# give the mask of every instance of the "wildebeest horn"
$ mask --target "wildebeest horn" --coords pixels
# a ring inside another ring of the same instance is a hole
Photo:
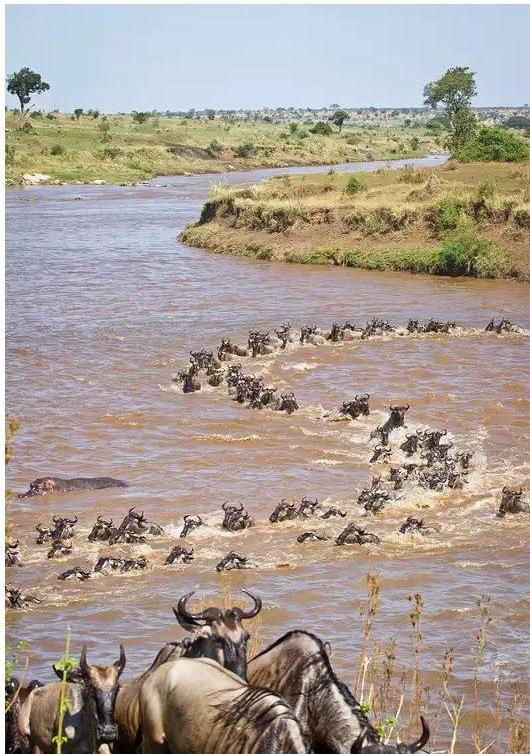
[[[52,518],[53,523],[57,524],[58,523],[63,520],[65,520],[57,516],[53,515]]]
[[[420,716],[422,727],[422,733],[420,737],[416,742],[412,743],[407,747],[410,752],[414,752],[418,751],[424,747],[427,743],[430,736],[430,732],[429,727],[424,717]]]
[[[242,588],[241,592],[242,591],[250,597],[254,602],[254,607],[247,611],[239,610],[241,619],[249,619],[255,617],[260,611],[262,607],[262,600],[256,597],[246,590]]]
[[[447,430],[445,429],[441,431],[441,436],[443,436],[447,435]]]
[[[406,407],[404,407],[406,411],[410,409],[410,404],[407,404]]]
[[[123,645],[120,644],[120,656],[118,660],[114,662],[114,666],[117,668],[118,672],[118,676],[120,675],[125,667],[126,661],[126,657]]]
[[[508,486],[506,485],[502,488],[502,492],[503,494],[507,492],[508,490]]]
[[[232,505],[227,501],[226,501],[222,504],[222,508],[225,512],[226,511],[226,507],[224,506]]]
[[[83,645],[80,657],[79,666],[83,674],[88,674],[89,670],[89,665],[88,667],[86,656],[87,652],[87,648],[85,643]]]
[[[74,519],[65,519],[66,522],[72,525],[76,524],[78,522],[78,518],[76,515]]]
[[[188,611],[186,607],[186,601],[196,592],[191,591],[180,598],[176,608],[174,606],[173,609],[174,613],[177,619],[181,618],[186,621],[193,623],[202,618],[202,613],[193,614]]]
[[[368,727],[365,727],[354,742],[350,750],[350,754],[361,754],[362,749],[364,741],[368,732]]]

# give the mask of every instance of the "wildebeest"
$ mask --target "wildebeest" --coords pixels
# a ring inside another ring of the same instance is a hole
[[[335,322],[332,325],[329,335],[329,341],[336,342],[344,340],[347,334],[351,337],[351,333],[355,332],[355,326],[348,322],[342,324]]]
[[[173,379],[174,382],[182,382],[182,391],[185,393],[189,393],[199,391],[201,388],[201,384],[198,376],[199,368],[195,363],[191,363],[188,368],[178,373]]]
[[[366,728],[361,732],[351,748],[350,754],[413,754],[421,749],[427,744],[430,734],[429,727],[423,716],[420,716],[422,727],[422,734],[418,740],[410,744],[400,743],[396,744],[380,743],[379,742],[366,745],[364,744],[369,735],[370,731]]]
[[[222,528],[232,532],[240,531],[251,527],[255,525],[255,521],[245,509],[242,503],[233,504],[225,501],[222,506],[224,513],[224,517],[222,523]]]
[[[274,349],[270,342],[270,336],[269,332],[251,331],[250,330],[248,340],[248,349],[252,357],[256,357],[259,355],[264,355],[272,353]]]
[[[296,519],[298,515],[298,511],[295,503],[287,503],[284,498],[276,507],[269,517],[269,521],[272,523],[283,522],[283,521]]]
[[[340,517],[344,518],[346,516],[346,512],[342,510],[332,506],[321,514],[321,519],[328,519],[332,517]]]
[[[284,411],[288,414],[291,414],[295,411],[299,409],[299,406],[294,393],[289,393],[287,394],[281,394],[279,400],[278,398],[276,402],[275,409],[279,411]]]
[[[45,495],[55,493],[63,493],[73,491],[102,489],[112,487],[129,487],[128,483],[120,480],[106,477],[84,478],[63,479],[55,477],[43,477],[37,479],[30,483],[29,490],[24,493],[19,493],[18,497],[22,498]]]
[[[22,608],[29,604],[40,603],[42,600],[32,595],[25,593],[19,588],[10,584],[5,584],[5,607],[17,609]]]
[[[159,536],[163,534],[163,528],[155,523],[148,521],[143,511],[138,514],[133,506],[128,512],[115,532],[108,541],[111,545],[122,542],[145,542],[145,535],[149,534],[155,536]]]
[[[391,449],[390,449],[378,444],[374,447],[372,455],[368,463],[375,463],[381,459],[385,460],[390,457],[391,453],[392,453]]]
[[[309,541],[313,542],[314,541],[326,541],[330,539],[330,537],[326,535],[319,534],[313,531],[309,531],[298,535],[297,540],[298,543],[303,543]]]
[[[395,328],[392,326],[385,320],[379,318],[375,318],[370,321],[366,323],[366,325],[361,334],[361,339],[366,339],[373,336],[378,336],[382,335],[387,332],[393,332]]]
[[[501,518],[507,514],[515,514],[525,512],[530,512],[530,503],[521,499],[523,492],[522,487],[518,490],[512,490],[505,486],[502,490],[502,499],[497,513],[497,517]]]
[[[148,562],[144,555],[137,558],[126,558],[118,557],[102,556],[97,561],[93,569],[94,573],[105,573],[117,571],[121,573],[127,572],[133,570],[140,570],[146,568],[148,564]]]
[[[230,551],[215,567],[218,572],[230,570],[235,570],[248,569],[256,567],[253,563],[249,562],[248,558],[240,555],[234,551]]]
[[[188,514],[183,517],[183,528],[180,534],[180,538],[185,538],[190,532],[199,527],[203,525],[203,521],[199,515]]]
[[[207,377],[207,382],[210,386],[214,387],[218,387],[223,383],[224,379],[224,371],[221,369],[215,369],[210,372]]]
[[[362,730],[366,729],[369,741],[376,742],[378,737],[360,706],[345,684],[338,679],[332,667],[324,643],[316,636],[306,631],[296,630],[287,633],[251,660],[248,665],[249,683],[272,689],[288,702],[301,726],[307,750],[320,754],[349,754],[350,748]]]
[[[473,454],[471,451],[465,451],[463,452],[459,452],[456,457],[456,461],[460,464],[461,468],[466,471],[470,468],[470,464]]]
[[[159,754],[162,750],[168,754],[307,754],[298,720],[282,697],[268,689],[249,686],[239,677],[211,660],[182,658],[161,666],[146,678],[140,690],[140,708],[142,723],[142,754]]]
[[[190,563],[194,558],[193,552],[193,548],[187,549],[183,547],[179,546],[175,546],[171,551],[167,557],[164,562],[167,566],[176,562],[181,563]]]
[[[339,410],[339,413],[349,416],[354,419],[355,419],[362,415],[367,416],[369,415],[369,404],[370,394],[365,394],[361,395],[356,395],[353,401],[344,402]]]
[[[88,541],[107,541],[113,537],[116,533],[117,529],[113,524],[112,517],[108,520],[103,519],[99,514],[93,526],[91,531],[88,536]]]
[[[399,534],[412,533],[416,533],[429,536],[428,535],[438,531],[437,529],[428,527],[424,525],[423,518],[417,518],[411,515],[402,523],[398,531]]]
[[[365,530],[350,522],[335,540],[337,545],[352,544],[360,544],[360,545],[369,543],[378,544],[381,542],[380,538],[376,535]]]
[[[7,542],[5,548],[5,567],[22,566],[20,559],[19,539],[11,543]]]
[[[390,430],[385,425],[379,426],[374,430],[370,434],[369,438],[370,440],[374,439],[378,439],[379,443],[383,446],[387,446],[389,443],[389,434]]]
[[[322,507],[317,498],[311,499],[303,497],[297,512],[297,518],[308,518],[316,515],[317,513],[322,511]]]
[[[233,343],[230,338],[222,338],[221,344],[218,348],[217,354],[219,361],[224,361],[228,360],[231,355],[246,356],[248,352],[246,348],[237,344]]]
[[[401,467],[391,467],[389,475],[389,481],[393,483],[395,491],[401,490],[404,482],[408,476],[407,471]]]
[[[20,713],[20,709],[22,705],[33,690],[43,685],[39,680],[32,680],[27,686],[23,686],[17,678],[13,677],[6,679],[5,690],[5,748],[6,754],[23,754],[27,749],[26,743],[23,738],[18,726],[18,717]]]
[[[92,573],[83,569],[78,566],[76,566],[60,574],[57,578],[62,581],[69,580],[76,580],[81,582],[90,579],[92,575]]]
[[[300,340],[300,344],[302,345],[307,342],[311,342],[312,336],[320,334],[319,328],[315,326],[310,326],[306,325],[301,327]]]
[[[62,540],[53,540],[51,547],[47,554],[48,559],[52,559],[58,557],[71,555],[72,551],[72,545],[67,544]]]
[[[413,456],[418,450],[421,437],[422,439],[422,434],[420,430],[416,430],[415,434],[407,435],[406,440],[400,445],[400,449],[404,452],[406,456]]]
[[[84,645],[80,657],[79,667],[70,671],[66,685],[66,696],[68,707],[64,713],[63,734],[67,740],[65,748],[71,754],[86,754],[96,752],[101,744],[110,744],[116,742],[118,731],[114,716],[114,710],[119,678],[125,666],[126,658],[123,646],[120,645],[120,658],[110,666],[88,665],[86,657],[86,645]],[[43,754],[55,754],[56,748],[54,737],[57,733],[57,721],[61,691],[61,683],[55,682],[33,690],[21,707],[19,715],[19,726],[31,745],[38,748]],[[62,671],[56,670],[57,675],[62,679]]]
[[[45,527],[40,523],[34,528],[38,533],[36,541],[37,544],[42,544],[52,539],[53,530],[49,527]]]
[[[389,417],[383,426],[382,429],[390,432],[400,427],[405,426],[405,414],[410,408],[409,404],[405,405],[389,406],[390,415]]]
[[[496,323],[493,317],[484,330],[487,332],[496,332],[497,334],[506,333],[512,333],[517,332],[521,329],[516,325],[512,324],[509,320],[504,318],[500,319],[498,323]]]
[[[275,333],[281,342],[281,347],[283,351],[286,347],[288,342],[293,341],[293,329],[289,323],[283,323],[279,329],[275,330]]]

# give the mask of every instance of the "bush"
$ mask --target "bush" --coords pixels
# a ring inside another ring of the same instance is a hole
[[[321,122],[317,122],[310,130],[312,134],[325,136],[332,135],[333,131],[329,123]]]
[[[12,145],[6,144],[5,151],[5,162],[6,166],[14,164],[16,151],[14,146]]]
[[[477,194],[478,198],[482,200],[491,199],[496,195],[497,191],[497,187],[496,183],[492,180],[485,179],[479,184],[477,188]]]
[[[443,245],[439,253],[439,257],[433,271],[437,274],[446,275],[464,275],[480,277],[498,277],[504,273],[504,260],[500,251],[491,241],[470,236],[462,236]]]
[[[254,151],[254,146],[252,142],[247,142],[238,146],[234,149],[234,153],[236,157],[246,158],[252,155]]]
[[[47,119],[51,121],[54,120],[55,120],[55,116],[51,113],[48,113],[46,116]]]
[[[526,117],[522,116],[512,116],[506,120],[502,123],[502,127],[507,128],[522,129],[526,129],[530,127],[530,119]]]
[[[207,149],[208,152],[212,158],[218,158],[222,151],[222,145],[214,138],[210,143]]]
[[[120,147],[106,146],[102,151],[102,158],[114,159],[119,156],[124,152]]]
[[[441,235],[448,231],[457,229],[465,218],[466,203],[464,199],[458,198],[446,198],[431,209],[428,219],[431,223],[436,235]]]
[[[135,111],[132,113],[133,121],[136,123],[141,124],[146,123],[149,118],[151,113],[147,112],[139,112]]]
[[[415,169],[414,165],[404,165],[406,166],[398,171],[398,176],[397,181],[410,184],[419,184],[423,182],[423,177],[422,173]]]
[[[530,155],[528,147],[521,137],[502,128],[494,127],[485,127],[480,129],[471,141],[456,150],[452,157],[463,162],[486,162],[490,161],[511,162],[518,162],[527,159]]]
[[[411,140],[411,147],[412,151],[417,151],[420,145],[420,141],[418,137],[414,136]]]
[[[60,144],[53,144],[50,150],[50,154],[54,156],[59,156],[64,155],[65,151],[63,146]]]
[[[364,179],[360,176],[356,175],[352,175],[348,180],[345,190],[345,193],[349,195],[353,195],[357,194],[366,190],[366,185]]]
[[[35,119],[39,119],[43,117],[42,115],[42,111],[38,110],[34,111],[33,110],[30,114],[30,118]]]
[[[22,128],[22,131],[27,134],[30,134],[34,132],[34,129],[32,125],[28,120],[27,122],[25,122]]]

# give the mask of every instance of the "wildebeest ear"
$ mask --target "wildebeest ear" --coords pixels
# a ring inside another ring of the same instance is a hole
[[[75,667],[68,670],[66,676],[66,681],[69,682],[75,683],[83,681],[83,675],[79,667]],[[52,666],[55,673],[62,682],[63,679],[63,670],[57,667],[54,663]]]

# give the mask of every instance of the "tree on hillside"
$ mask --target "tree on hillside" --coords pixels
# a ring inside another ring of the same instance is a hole
[[[341,109],[335,111],[335,113],[331,116],[330,120],[339,128],[339,132],[341,132],[344,121],[348,119],[348,113]]]
[[[146,122],[149,118],[151,114],[148,112],[143,112],[133,111],[132,118],[133,116],[133,121],[139,124],[142,124]]]
[[[444,106],[451,136],[452,147],[459,147],[471,139],[476,129],[476,119],[470,108],[472,98],[476,96],[477,92],[474,73],[470,71],[468,67],[456,67],[448,69],[439,79],[427,84],[424,89],[424,104],[434,109],[440,105]]]
[[[20,104],[21,115],[25,110],[25,106],[29,104],[31,100],[31,95],[44,92],[50,88],[49,84],[42,80],[41,75],[33,71],[27,67],[25,67],[7,77],[7,89],[9,93],[18,97]]]
[[[77,108],[74,110],[74,114],[75,116],[77,121],[79,121],[80,117],[83,113],[83,108]]]

